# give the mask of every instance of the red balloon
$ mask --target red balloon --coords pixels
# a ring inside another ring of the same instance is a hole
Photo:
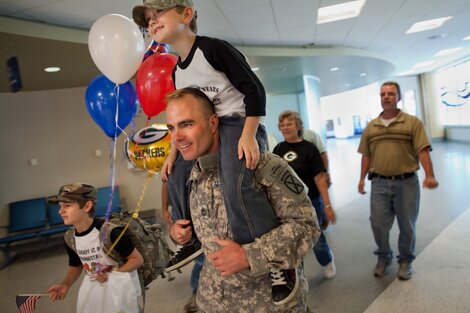
[[[156,116],[166,109],[165,97],[168,93],[174,90],[174,83],[172,77],[172,72],[177,62],[177,58],[175,55],[168,53],[156,53],[146,59],[141,65],[136,76],[136,88],[139,101],[145,114],[150,117]]]

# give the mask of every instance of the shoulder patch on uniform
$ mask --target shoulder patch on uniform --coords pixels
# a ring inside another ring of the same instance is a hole
[[[304,186],[302,182],[288,170],[285,170],[281,177],[281,180],[287,188],[296,194],[299,194],[303,192],[304,188]]]
[[[305,186],[292,169],[287,163],[284,159],[276,155],[267,153],[262,161],[263,165],[258,168],[255,174],[258,178],[258,180],[262,185],[270,186],[276,182],[279,187],[287,192],[291,192],[295,194],[299,195],[304,192]]]

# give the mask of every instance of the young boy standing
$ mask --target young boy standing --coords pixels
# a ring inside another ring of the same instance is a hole
[[[156,42],[170,44],[179,56],[178,62],[173,72],[173,78],[176,89],[187,87],[194,87],[204,92],[214,104],[216,113],[219,118],[219,132],[220,144],[218,152],[219,173],[224,194],[224,200],[234,239],[240,244],[250,243],[277,226],[279,222],[264,192],[254,186],[254,172],[260,156],[260,152],[266,149],[266,130],[259,122],[265,115],[266,98],[263,86],[251,69],[242,53],[223,40],[196,35],[197,29],[197,16],[192,0],[144,0],[144,4],[133,8],[133,18],[136,24],[145,29]],[[191,235],[190,217],[188,203],[189,188],[187,182],[193,161],[183,159],[174,143],[162,171],[162,179],[168,179],[168,188],[170,200],[176,211],[177,223]],[[184,265],[201,253],[201,246],[197,239],[188,239],[188,244],[182,247],[170,262],[167,271],[176,269]],[[272,288],[274,303],[283,302],[296,290],[289,289],[292,285],[289,276],[296,280],[295,271],[286,269],[278,273],[273,273],[277,277],[281,276],[285,289],[279,292],[279,279],[276,279],[276,288]],[[188,147],[193,143],[188,142],[184,144]],[[186,125],[191,128],[191,120]]]
[[[129,236],[125,233],[113,249],[126,260],[122,265],[110,258],[103,249],[99,231],[105,220],[94,217],[95,210],[94,205],[97,199],[98,190],[89,184],[73,183],[61,187],[57,196],[49,197],[48,202],[59,204],[59,213],[64,220],[64,224],[74,226],[68,231],[73,231],[73,247],[69,247],[70,243],[66,242],[65,246],[69,257],[69,268],[62,282],[54,285],[48,289],[49,296],[53,301],[64,299],[73,283],[80,277],[82,270],[86,273],[79,291],[77,305],[77,312],[94,312],[98,313],[116,311],[139,312],[139,298],[142,293],[137,270],[143,263],[143,257],[134,246]],[[121,232],[123,228],[115,228],[111,233],[111,239],[113,243]],[[125,284],[125,289],[120,286],[113,286],[110,281],[114,283]],[[125,294],[115,294],[115,290],[125,291]],[[108,300],[112,295],[115,303],[110,304]],[[107,290],[102,289],[107,281]]]

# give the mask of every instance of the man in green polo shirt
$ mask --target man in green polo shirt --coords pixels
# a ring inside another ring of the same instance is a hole
[[[401,98],[399,85],[395,82],[386,82],[381,87],[381,103],[383,110],[378,117],[369,122],[362,135],[358,150],[362,155],[360,179],[358,186],[359,193],[364,194],[365,178],[367,173],[371,182],[371,196],[370,200],[371,210],[370,220],[373,233],[378,249],[374,252],[378,257],[378,262],[374,269],[374,275],[378,277],[384,276],[393,256],[389,241],[389,233],[396,216],[400,232],[398,243],[399,254],[398,258],[399,268],[397,276],[400,280],[409,280],[412,276],[412,269],[411,264],[415,258],[416,224],[419,208],[420,187],[416,172],[421,164],[425,173],[423,188],[435,189],[439,184],[434,176],[432,162],[430,156],[431,144],[425,132],[422,122],[416,117],[406,114],[396,107]]]

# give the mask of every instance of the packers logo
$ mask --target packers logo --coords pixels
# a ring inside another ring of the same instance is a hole
[[[283,159],[290,163],[291,162],[292,162],[298,158],[298,154],[297,153],[293,151],[288,151],[290,152],[285,153],[283,157]]]
[[[142,129],[135,133],[132,137],[132,141],[137,144],[149,144],[156,143],[169,134],[169,131],[167,127],[163,125],[158,125],[154,124],[154,125]]]
[[[164,125],[152,125],[152,126],[141,129],[133,135],[131,140],[126,140],[125,147],[126,155],[131,163],[136,167],[152,173],[160,171],[163,164],[170,151],[170,136],[168,128]]]

